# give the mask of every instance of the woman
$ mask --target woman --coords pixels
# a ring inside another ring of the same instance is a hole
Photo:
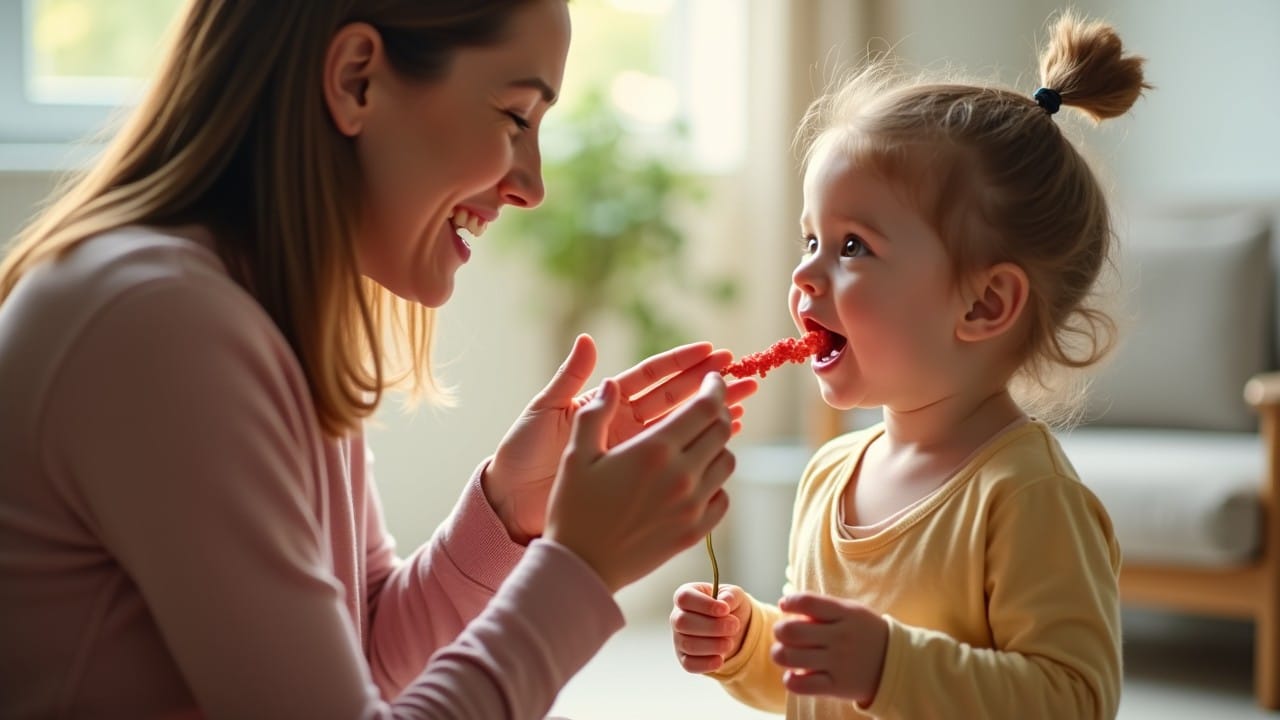
[[[581,395],[596,349],[586,335],[474,476],[450,518],[427,546],[401,561],[384,529],[359,427],[387,386],[403,379],[430,395],[431,310],[449,299],[455,273],[472,252],[457,227],[479,236],[504,206],[533,207],[543,198],[536,131],[560,86],[570,34],[565,0],[294,0],[269,3],[193,0],[151,90],[100,161],[23,233],[0,267],[0,661],[0,715],[7,717],[538,717],[548,710],[556,692],[623,623],[611,596],[711,530],[728,507],[721,486],[734,465],[725,445],[753,383],[725,386],[716,373],[730,358],[704,344],[677,347]]]

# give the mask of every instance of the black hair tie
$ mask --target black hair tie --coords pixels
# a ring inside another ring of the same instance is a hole
[[[1050,115],[1055,114],[1060,109],[1062,101],[1061,95],[1055,90],[1045,87],[1041,87],[1034,92],[1033,98],[1041,108],[1042,108]]]

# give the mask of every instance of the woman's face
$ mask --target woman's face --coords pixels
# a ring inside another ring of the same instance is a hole
[[[570,38],[570,24],[566,0],[535,0],[514,11],[502,41],[490,47],[458,49],[441,79],[423,84],[399,77],[375,51],[371,66],[383,69],[370,75],[366,91],[369,110],[355,139],[365,192],[362,220],[357,237],[357,251],[362,273],[397,295],[433,308],[444,304],[452,294],[455,272],[471,257],[471,247],[455,230],[466,226],[478,237],[507,204],[525,209],[538,205],[544,197],[537,135],[543,116],[559,92]]]

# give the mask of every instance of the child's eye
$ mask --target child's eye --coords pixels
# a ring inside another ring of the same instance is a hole
[[[818,248],[818,242],[815,236],[810,235],[800,237],[800,243],[802,254],[808,255],[817,252]]]
[[[871,253],[864,242],[858,235],[850,235],[845,238],[841,253],[841,257],[856,257]]]

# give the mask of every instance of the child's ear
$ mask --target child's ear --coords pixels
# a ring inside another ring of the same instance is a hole
[[[350,138],[359,135],[369,111],[368,90],[372,75],[377,68],[382,50],[381,37],[377,30],[368,24],[356,22],[342,27],[331,40],[326,57],[323,80],[324,98],[332,120],[339,131]]]
[[[973,276],[966,290],[965,314],[957,321],[956,336],[961,341],[976,342],[996,337],[1012,328],[1017,321],[1026,305],[1029,291],[1029,280],[1024,270],[1013,263],[1003,262]]]

